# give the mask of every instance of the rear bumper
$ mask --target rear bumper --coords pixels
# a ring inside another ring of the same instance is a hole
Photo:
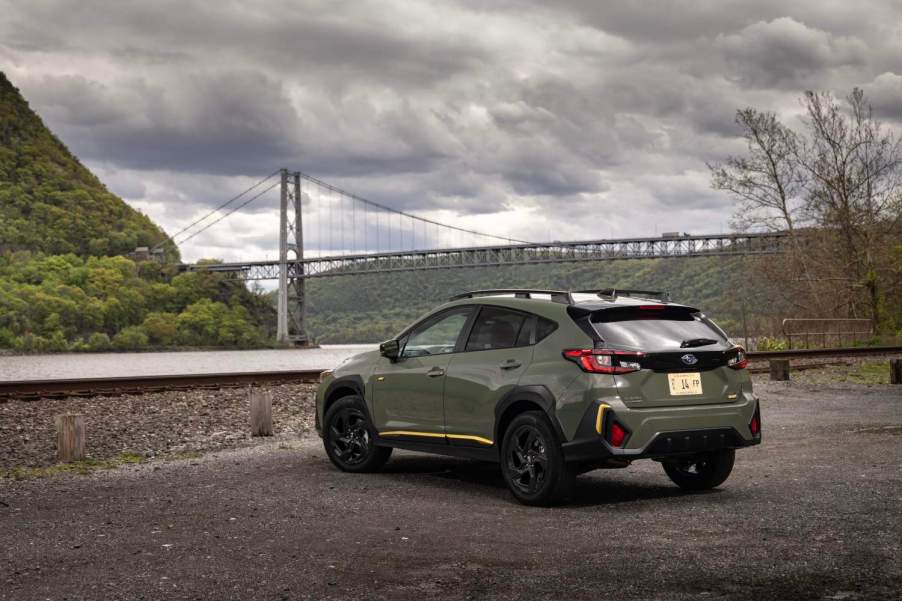
[[[746,441],[733,427],[687,431],[663,432],[656,435],[643,449],[624,449],[611,447],[602,437],[597,435],[590,438],[572,441],[563,445],[565,460],[569,462],[582,462],[603,461],[607,459],[660,459],[720,450],[740,448],[760,444],[760,437]]]
[[[749,423],[758,410],[758,400],[750,396],[736,403],[690,407],[651,409],[629,409],[621,403],[608,403],[612,406],[603,413],[602,433],[597,432],[598,401],[588,408],[573,440],[562,445],[566,461],[603,464],[607,461],[613,465],[638,459],[663,459],[706,452],[755,446],[761,442],[760,429],[757,436],[751,434]],[[611,446],[604,436],[612,421],[616,421],[628,430],[629,434],[622,448]]]

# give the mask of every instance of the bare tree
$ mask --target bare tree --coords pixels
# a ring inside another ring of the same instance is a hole
[[[730,156],[723,163],[707,165],[712,172],[712,184],[714,188],[731,192],[740,199],[740,205],[735,213],[734,226],[742,230],[763,228],[773,231],[794,231],[803,205],[807,174],[800,167],[797,160],[798,139],[794,132],[779,122],[775,114],[771,112],[760,112],[752,108],[746,108],[737,112],[736,121],[741,128],[748,147],[748,156]]]
[[[902,195],[899,188],[902,183],[902,141],[876,120],[862,90],[855,88],[847,98],[845,108],[829,93],[806,92],[804,97],[809,137],[798,149],[798,161],[810,176],[806,212],[822,229],[836,234],[841,252],[834,254],[834,260],[845,264],[851,287],[866,288],[870,315],[877,322],[880,317],[879,272],[885,270],[889,237],[898,232],[902,215]],[[847,313],[852,316],[858,313],[855,290],[850,290]]]
[[[772,264],[764,265],[772,277],[784,277],[786,295],[806,294],[803,304],[822,315],[842,313],[847,316],[870,315],[879,326],[881,299],[900,290],[892,248],[899,243],[902,220],[902,140],[876,120],[862,90],[855,88],[842,105],[829,93],[807,91],[801,100],[806,113],[804,133],[798,134],[779,122],[775,114],[748,108],[737,112],[737,120],[748,148],[747,156],[728,157],[723,163],[710,165],[713,188],[730,192],[739,200],[733,224],[740,229],[785,230],[791,235],[791,250],[777,268]],[[793,284],[806,283],[802,290]]]
[[[802,251],[796,230],[803,215],[808,174],[798,162],[799,140],[797,134],[781,123],[773,112],[761,112],[751,107],[737,111],[735,120],[740,127],[748,149],[748,156],[730,156],[720,164],[707,164],[712,174],[712,187],[729,192],[739,198],[739,205],[734,213],[732,224],[738,230],[754,230],[785,231],[789,233],[791,244],[795,252],[785,260],[789,265],[770,263],[760,266],[765,274],[777,276],[772,271],[800,271],[805,275],[801,280],[806,292],[805,297],[818,304],[820,297],[813,288],[815,284],[807,264],[807,255]],[[800,309],[806,305],[799,294],[790,294],[787,298]]]

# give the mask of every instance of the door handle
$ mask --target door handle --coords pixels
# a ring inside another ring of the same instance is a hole
[[[499,366],[502,369],[512,369],[516,368],[521,367],[522,363],[515,359],[510,359],[501,363]]]
[[[425,373],[430,377],[439,377],[445,375],[445,370],[439,367],[434,367]]]

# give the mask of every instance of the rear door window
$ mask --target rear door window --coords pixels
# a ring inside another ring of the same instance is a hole
[[[517,346],[526,346],[536,344],[549,335],[557,328],[557,324],[550,320],[533,315],[529,315],[520,332],[517,342]]]
[[[694,348],[701,350],[713,350],[730,344],[724,332],[700,313],[679,307],[669,307],[645,309],[638,307],[625,307],[600,310],[591,316],[592,325],[605,344],[617,348],[652,351]]]
[[[502,308],[490,307],[483,307],[474,324],[466,346],[466,351],[472,351],[509,348],[517,346],[520,333],[529,316],[524,313],[510,311]]]

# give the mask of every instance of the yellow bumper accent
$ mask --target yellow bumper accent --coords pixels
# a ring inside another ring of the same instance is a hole
[[[602,403],[598,405],[595,428],[598,434],[602,434],[604,414],[606,410],[610,409],[609,405]]]
[[[379,436],[412,436],[438,438],[465,440],[469,440],[492,446],[493,441],[482,437],[473,435],[451,434],[398,430],[398,431],[387,431],[379,432]]]

